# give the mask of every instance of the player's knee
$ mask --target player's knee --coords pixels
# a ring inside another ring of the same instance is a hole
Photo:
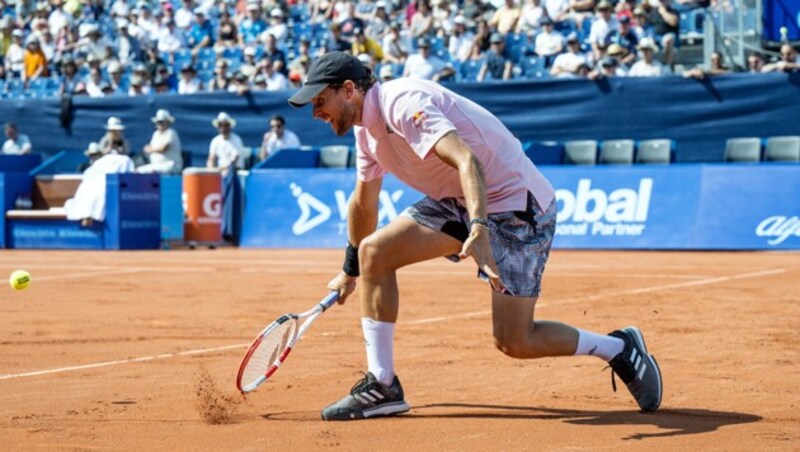
[[[365,276],[380,274],[386,272],[386,262],[385,255],[382,260],[381,254],[386,254],[381,252],[381,246],[380,241],[376,239],[374,235],[371,235],[362,240],[359,245],[359,262],[361,274]]]
[[[527,346],[524,340],[518,337],[495,332],[494,339],[494,344],[497,349],[509,357],[519,359],[536,357],[531,355],[531,348]]]

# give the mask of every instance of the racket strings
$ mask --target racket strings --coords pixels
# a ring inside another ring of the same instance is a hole
[[[296,327],[296,320],[292,319],[282,323],[265,335],[260,343],[251,356],[243,372],[242,383],[246,385],[250,384],[265,375],[267,371],[279,358],[292,338]]]

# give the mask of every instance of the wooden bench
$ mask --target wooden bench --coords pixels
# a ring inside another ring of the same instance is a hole
[[[82,175],[44,175],[36,176],[33,182],[31,198],[33,208],[29,210],[7,210],[6,218],[52,220],[66,219],[66,215],[63,207],[66,201],[74,196],[82,180]]]

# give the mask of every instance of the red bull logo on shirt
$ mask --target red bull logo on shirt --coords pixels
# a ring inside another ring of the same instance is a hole
[[[417,111],[419,112],[415,112],[412,116],[412,121],[414,125],[414,126],[418,128],[421,127],[426,117],[424,111]]]

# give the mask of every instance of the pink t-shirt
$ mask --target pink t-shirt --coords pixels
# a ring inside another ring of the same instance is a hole
[[[354,127],[357,149],[357,173],[360,180],[368,181],[381,177],[388,171],[413,188],[437,200],[452,197],[465,204],[458,171],[444,162],[432,151],[436,143],[449,131],[456,131],[461,139],[469,146],[483,166],[487,196],[487,213],[526,210],[528,192],[532,193],[541,207],[545,210],[553,200],[554,191],[551,185],[524,154],[520,143],[496,117],[477,104],[431,81],[402,78],[382,84],[377,83],[366,93],[362,115],[362,126]]]

